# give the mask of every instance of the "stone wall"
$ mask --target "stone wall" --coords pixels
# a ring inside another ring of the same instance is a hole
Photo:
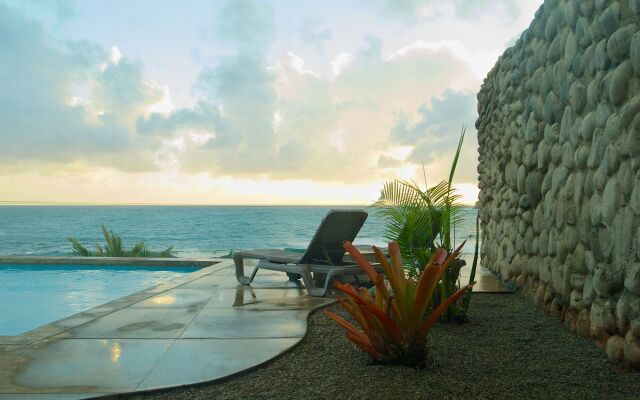
[[[640,0],[547,0],[536,13],[533,21],[514,46],[505,51],[487,77],[478,95],[478,112],[480,209],[482,228],[482,264],[522,288],[525,295],[565,323],[570,330],[597,341],[611,357],[640,365]]]

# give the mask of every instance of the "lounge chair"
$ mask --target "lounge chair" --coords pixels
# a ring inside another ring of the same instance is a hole
[[[242,284],[249,285],[254,279],[259,268],[285,272],[292,281],[301,278],[309,294],[318,297],[325,296],[334,277],[344,275],[351,275],[356,277],[363,273],[360,267],[351,261],[344,261],[345,251],[342,246],[344,241],[353,241],[367,218],[367,213],[362,210],[331,210],[325,216],[306,250],[303,254],[277,249],[261,249],[236,251],[233,255],[236,271],[236,279]],[[244,258],[260,260],[250,276],[244,276]],[[316,281],[320,281],[320,285],[316,287]],[[378,265],[376,269],[382,269]]]

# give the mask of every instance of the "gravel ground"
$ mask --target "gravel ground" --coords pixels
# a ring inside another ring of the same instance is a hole
[[[373,365],[365,354],[344,338],[343,331],[320,312],[316,312],[310,317],[308,334],[301,344],[285,355],[254,371],[220,382],[141,395],[114,397],[120,399],[330,399],[338,398],[353,399],[547,399],[640,399],[640,371],[628,369],[607,359],[605,353],[591,342],[571,333],[561,324],[517,295],[476,294],[473,298],[470,323],[461,325],[451,324],[437,324],[430,336],[434,365],[428,369],[417,370],[405,367]]]

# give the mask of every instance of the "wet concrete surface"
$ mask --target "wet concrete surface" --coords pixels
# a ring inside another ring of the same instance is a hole
[[[0,336],[0,400],[72,399],[190,384],[218,379],[261,364],[289,349],[301,340],[307,329],[306,318],[313,309],[331,303],[333,299],[309,297],[304,289],[289,282],[285,274],[264,272],[254,287],[237,285],[230,260],[217,264],[169,282],[63,319],[18,336]]]

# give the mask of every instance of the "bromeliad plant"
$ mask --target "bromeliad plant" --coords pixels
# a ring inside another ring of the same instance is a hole
[[[362,254],[350,242],[345,242],[344,248],[359,265],[375,285],[375,295],[371,295],[367,289],[363,288],[356,289],[350,285],[335,281],[334,287],[346,296],[337,300],[363,330],[360,330],[336,313],[325,311],[326,315],[335,321],[347,331],[347,338],[357,344],[375,360],[382,363],[399,364],[415,367],[423,367],[427,356],[426,338],[430,330],[448,306],[456,301],[476,283],[474,282],[462,288],[443,301],[429,313],[429,303],[433,297],[433,293],[447,268],[458,255],[464,243],[448,256],[445,249],[438,249],[423,269],[418,279],[406,275],[403,265],[399,245],[393,241],[388,244],[390,263],[377,247],[373,247],[376,257],[382,266],[390,285],[390,290],[386,287],[384,275],[378,273]]]

